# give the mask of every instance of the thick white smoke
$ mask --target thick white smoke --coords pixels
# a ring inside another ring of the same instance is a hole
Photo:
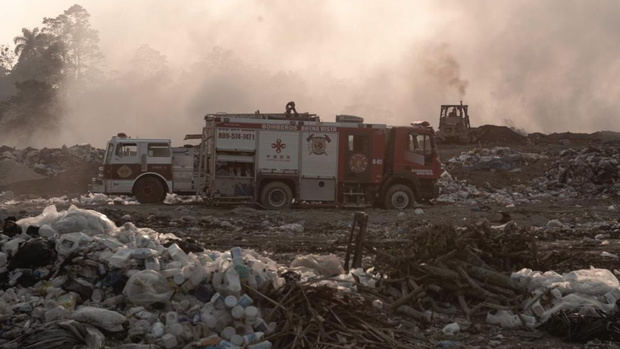
[[[158,0],[105,1],[88,0],[80,3],[90,12],[93,27],[99,31],[105,62],[104,74],[88,86],[71,86],[65,95],[63,125],[60,135],[42,132],[41,143],[48,144],[89,142],[101,147],[107,138],[119,131],[141,137],[170,137],[179,143],[185,133],[199,133],[204,113],[211,112],[283,111],[286,101],[295,100],[300,111],[316,112],[325,120],[333,120],[333,115],[340,113],[360,114],[370,122],[406,125],[415,120],[427,120],[436,125],[440,104],[464,102],[470,104],[473,125],[510,123],[530,131],[560,131],[589,132],[604,129],[620,130],[620,85],[616,80],[620,72],[620,47],[617,38],[620,33],[620,2],[614,0],[590,2],[573,0],[473,1],[360,2],[356,1],[212,1],[192,0],[177,2]],[[54,16],[73,4],[65,0],[44,5],[52,12],[43,15]],[[3,28],[17,33],[20,28]],[[31,1],[30,6],[38,6],[39,2]]]

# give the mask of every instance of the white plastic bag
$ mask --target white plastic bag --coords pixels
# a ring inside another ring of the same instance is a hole
[[[93,326],[101,328],[108,331],[114,332],[123,331],[123,324],[126,320],[125,316],[117,312],[101,308],[86,306],[84,306],[77,309],[72,315],[72,319],[78,321],[93,325]]]
[[[51,227],[59,233],[63,234],[75,232],[82,232],[88,235],[109,234],[113,232],[116,228],[116,225],[103,214],[92,210],[80,209],[72,205],[62,217],[52,223]]]
[[[344,273],[344,270],[341,264],[339,259],[336,255],[332,254],[326,255],[319,255],[309,254],[311,255],[297,256],[291,263],[291,268],[302,267],[311,269],[315,271],[318,275],[327,277],[339,275]]]
[[[143,270],[132,275],[127,282],[123,291],[123,294],[134,304],[146,305],[154,303],[167,301],[173,293],[166,279],[159,272],[151,270]]]
[[[51,205],[46,207],[40,215],[33,217],[29,217],[21,219],[16,222],[22,229],[22,231],[26,232],[29,226],[38,226],[40,227],[46,224],[50,224],[55,221],[59,219],[59,217],[63,216],[65,212],[64,211],[60,213],[57,210],[55,205]]]
[[[54,205],[50,205],[43,210],[42,214],[37,216],[20,219],[17,223],[25,232],[30,225],[40,227],[44,225],[48,225],[60,234],[82,232],[88,235],[105,234],[110,234],[117,228],[115,224],[104,215],[98,212],[91,210],[80,209],[72,205],[68,210],[59,212]]]

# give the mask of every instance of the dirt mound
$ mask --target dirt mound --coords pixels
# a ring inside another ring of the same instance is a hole
[[[527,143],[527,137],[518,133],[509,127],[492,125],[483,125],[476,128],[472,128],[471,132],[473,143],[490,144],[515,145],[522,145]]]
[[[91,182],[92,178],[97,176],[97,164],[84,164],[86,165],[76,166],[72,171],[66,171],[57,175],[49,177],[42,176],[35,173],[39,177],[35,178],[24,178],[7,185],[0,182],[0,191],[12,191],[15,195],[30,194],[39,195],[44,197],[53,196],[58,196],[72,194],[82,194],[88,192],[88,186]]]
[[[101,166],[104,150],[87,145],[76,145],[69,147],[36,149],[31,147],[20,149],[4,146],[0,146],[0,191],[7,190],[16,194],[55,195],[61,195],[87,192],[91,178],[97,176],[97,168]]]
[[[577,133],[567,132],[546,134],[538,133],[532,133],[528,135],[528,138],[532,144],[556,144],[580,146],[597,145],[616,145],[620,144],[620,133],[611,131],[599,131],[590,134],[582,133]]]
[[[11,159],[2,159],[0,162],[0,186],[9,185],[17,182],[24,181],[35,180],[44,178],[44,176],[35,172],[35,171],[27,166],[16,161]]]

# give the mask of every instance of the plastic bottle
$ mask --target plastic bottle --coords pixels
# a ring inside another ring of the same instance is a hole
[[[231,315],[233,318],[234,319],[238,320],[243,318],[245,314],[244,309],[241,305],[235,305],[231,310]]]
[[[181,271],[183,276],[187,279],[191,280],[193,285],[197,285],[201,283],[206,277],[206,272],[202,266],[193,263],[183,267]]]
[[[159,271],[161,267],[160,264],[159,259],[156,257],[151,257],[146,259],[145,258],[144,264],[145,262],[145,269],[150,270]]]
[[[173,335],[169,333],[167,333],[161,337],[161,341],[165,349],[171,349],[177,346],[177,338]]]
[[[224,288],[227,292],[231,294],[236,295],[240,294],[241,290],[242,290],[239,276],[237,272],[234,268],[229,268],[226,270],[225,277]]]
[[[244,343],[244,337],[241,336],[237,334],[235,334],[231,336],[230,342],[237,346],[242,346]]]
[[[531,309],[534,314],[539,317],[541,317],[545,311],[545,310],[540,303],[540,302],[538,299],[536,302],[531,305]]]
[[[237,304],[244,308],[253,304],[253,299],[246,294],[243,294],[239,299]]]
[[[236,334],[236,331],[234,327],[226,326],[220,333],[221,337],[227,340],[230,340],[232,336]]]
[[[223,289],[223,283],[224,275],[223,273],[216,270],[217,271],[213,272],[212,279],[212,286],[213,286],[215,290],[219,291]]]
[[[163,323],[162,323],[158,321],[154,323],[152,327],[151,334],[156,338],[162,337],[165,331]]]
[[[218,292],[216,292],[211,298],[210,303],[213,304],[214,308],[217,309],[224,309],[225,307],[224,299],[220,293]]]
[[[173,280],[176,285],[182,285],[185,281],[185,280],[184,276],[180,273],[173,275]]]
[[[255,333],[250,333],[243,336],[243,342],[245,345],[249,345],[259,341],[263,338],[264,334],[263,332],[253,332]]]
[[[166,314],[166,325],[171,325],[177,323],[178,323],[178,314],[175,312],[171,311],[167,313]]]
[[[217,346],[216,348],[219,349],[235,349],[240,348],[230,342],[225,340],[221,340]]]
[[[269,341],[265,341],[261,342],[247,346],[247,349],[271,349],[272,345],[273,344]]]
[[[238,303],[237,299],[234,295],[230,295],[225,297],[224,302],[227,308],[231,308],[235,307]]]
[[[128,249],[118,249],[113,255],[108,258],[108,261],[110,265],[114,267],[121,268],[125,266],[127,264],[132,252],[132,250]]]
[[[137,248],[132,250],[131,251],[131,258],[141,259],[145,259],[149,258],[154,257],[157,255],[157,251],[154,250],[149,248]]]
[[[242,249],[239,247],[235,247],[231,248],[230,252],[233,262],[233,264],[241,264],[243,263],[242,256]]]
[[[167,332],[172,334],[178,337],[182,336],[187,333],[184,327],[181,323],[175,323],[167,327]]]
[[[211,314],[202,314],[201,317],[202,321],[206,324],[208,328],[213,329],[215,329],[217,325],[217,318]]]
[[[245,318],[254,320],[257,318],[258,314],[258,308],[257,308],[253,306],[249,306],[245,308]]]
[[[183,264],[184,265],[191,263],[191,260],[187,254],[175,243],[170,245],[167,250],[172,259]]]
[[[180,274],[180,269],[176,268],[172,268],[168,269],[165,269],[160,272],[160,274],[166,278],[173,278],[175,275]]]
[[[268,326],[266,322],[261,318],[259,318],[255,321],[254,325],[254,329],[255,329],[258,331],[263,332],[263,333],[268,331]]]

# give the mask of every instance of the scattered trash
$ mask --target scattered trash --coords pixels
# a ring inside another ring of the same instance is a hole
[[[445,325],[442,330],[443,334],[451,336],[458,334],[460,331],[460,327],[458,323],[455,322]]]
[[[343,274],[344,270],[339,258],[332,254],[328,255],[313,255],[297,256],[291,263],[291,268],[301,268],[299,267],[310,269],[319,275],[328,277]]]

